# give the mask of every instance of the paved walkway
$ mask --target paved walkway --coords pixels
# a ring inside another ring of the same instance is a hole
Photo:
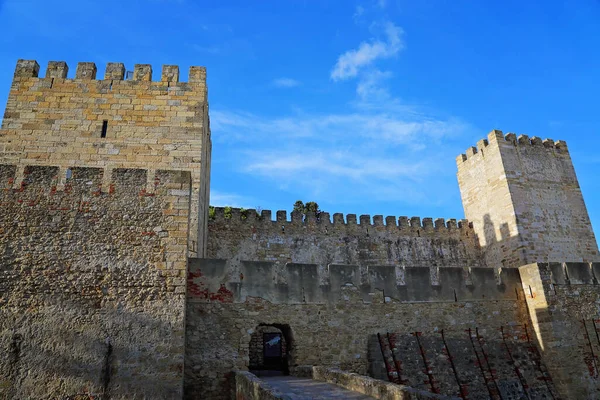
[[[289,376],[277,376],[275,377],[262,377],[260,378],[279,391],[288,395],[294,399],[300,400],[317,399],[337,399],[360,400],[372,400],[375,398],[347,390],[341,387],[336,385],[314,380],[307,378],[301,378]]]

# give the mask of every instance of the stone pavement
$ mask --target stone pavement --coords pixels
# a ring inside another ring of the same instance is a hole
[[[289,396],[295,400],[322,399],[367,400],[371,400],[375,398],[366,395],[350,391],[336,385],[310,379],[311,378],[301,378],[289,376],[275,376],[271,377],[260,377],[273,388]]]

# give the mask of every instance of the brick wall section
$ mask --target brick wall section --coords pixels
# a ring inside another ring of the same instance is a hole
[[[591,262],[600,260],[596,241],[566,143],[549,139],[530,138],[524,135],[517,137],[513,134],[503,135],[501,131],[495,130],[464,154],[457,158],[459,183],[466,217],[472,222],[486,256],[486,263],[491,266],[518,267],[527,263],[555,261]]]
[[[535,338],[555,384],[563,398],[596,398],[600,388],[600,364],[598,358],[600,354],[600,322],[598,318],[600,307],[600,287],[597,283],[600,276],[600,264],[574,263],[534,263],[520,268],[527,305],[534,330]]]
[[[156,182],[154,194],[145,193],[148,171],[136,169],[112,169],[108,194],[99,190],[104,178],[102,168],[73,168],[71,177],[65,181],[63,190],[57,190],[59,167],[28,166],[24,170],[24,179],[20,189],[12,189],[18,165],[1,165],[0,171],[0,348],[4,356],[0,357],[0,398],[81,398],[85,395],[121,399],[136,397],[159,398],[177,398],[182,396],[184,340],[185,278],[191,184],[190,172],[155,170],[150,179]]]
[[[124,80],[125,66],[120,63],[108,63],[103,79],[96,79],[97,71],[95,63],[79,63],[74,79],[67,78],[68,66],[63,62],[49,62],[45,77],[39,77],[39,64],[30,60],[18,60],[0,132],[0,163],[18,165],[14,187],[20,187],[25,165],[50,165],[60,167],[58,189],[62,189],[69,167],[93,167],[106,169],[102,190],[109,191],[108,182],[113,168],[141,168],[151,170],[161,169],[190,171],[192,177],[194,200],[192,204],[190,246],[192,256],[204,256],[206,235],[206,222],[209,187],[211,145],[205,67],[190,67],[188,82],[179,82],[179,68],[175,66],[164,66],[159,81],[152,81],[152,69],[150,65],[136,63],[132,80]],[[153,191],[153,173],[149,173],[146,191]],[[100,137],[104,120],[107,124],[106,138]]]
[[[343,214],[334,213],[332,221],[329,213],[321,213],[318,221],[315,216],[292,213],[291,221],[286,220],[286,211],[276,211],[276,221],[272,220],[271,210],[263,210],[259,218],[253,210],[246,212],[244,220],[239,209],[232,209],[230,218],[226,216],[223,208],[215,208],[215,217],[209,220],[208,228],[209,236],[206,257],[233,260],[274,261],[282,265],[288,262],[317,264],[321,269],[332,263],[374,265],[391,265],[411,267],[447,266],[452,267],[484,267],[482,254],[473,230],[467,221],[462,221],[425,218],[389,217],[377,216],[361,215],[358,222],[355,214],[347,215],[345,221]]]

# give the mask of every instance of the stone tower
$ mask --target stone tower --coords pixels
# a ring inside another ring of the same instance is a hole
[[[185,339],[185,295],[188,256],[203,257],[206,245],[211,147],[205,67],[190,67],[188,82],[180,82],[178,66],[164,66],[158,80],[153,82],[151,65],[137,64],[129,74],[122,63],[108,63],[103,79],[97,79],[95,63],[79,63],[74,77],[69,78],[66,62],[49,62],[45,77],[40,77],[37,61],[18,60],[0,133],[0,322],[0,348],[12,353],[0,359],[0,398],[128,398],[132,397],[182,399]]]
[[[590,262],[600,260],[597,244],[568,149],[565,142],[526,136],[509,133],[505,137],[501,131],[495,130],[488,134],[488,138],[480,141],[457,158],[458,178],[465,215],[471,221],[485,251],[487,265],[495,267],[516,267],[535,262]]]
[[[190,171],[192,179],[192,196],[189,243],[190,255],[201,257],[205,255],[210,175],[211,140],[208,112],[206,69],[202,67],[190,67],[188,82],[179,82],[179,66],[164,65],[159,81],[152,81],[152,66],[145,64],[136,64],[133,71],[127,74],[123,63],[108,63],[103,79],[96,79],[97,69],[94,63],[86,62],[78,63],[74,79],[67,78],[68,68],[66,62],[49,62],[45,76],[39,77],[39,64],[33,60],[18,60],[0,133],[0,162],[17,166],[14,188],[19,187],[23,180],[26,166],[59,166],[57,189],[61,191],[73,167],[101,167],[104,171],[101,191],[108,192],[112,169],[135,168],[148,170],[146,192],[151,194],[155,186],[155,170],[173,170]]]

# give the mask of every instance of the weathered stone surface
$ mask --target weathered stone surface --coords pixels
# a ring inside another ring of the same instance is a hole
[[[224,208],[215,208],[215,216],[209,220],[207,257],[229,259],[265,261],[272,261],[280,264],[295,263],[317,264],[321,270],[330,264],[423,267],[435,266],[446,267],[485,267],[481,251],[473,230],[466,222],[458,228],[450,221],[445,225],[429,229],[417,221],[411,225],[381,224],[371,225],[369,216],[363,216],[363,223],[357,225],[349,215],[346,222],[334,215],[332,223],[328,213],[322,213],[319,219],[307,217],[303,222],[301,213],[296,220],[286,221],[285,212],[277,211],[278,221],[273,221],[269,218],[256,218],[253,209],[242,214],[239,209],[232,209],[226,214]]]
[[[10,188],[0,191],[0,331],[0,394],[1,398],[23,398],[52,399],[73,396],[109,396],[116,399],[138,397],[178,398],[182,396],[184,337],[184,304],[187,237],[190,197],[169,194],[172,189],[190,188],[190,172],[172,171],[156,171],[158,183],[153,196],[144,195],[147,170],[115,169],[110,182],[114,189],[109,193],[102,193],[103,170],[99,168],[74,168],[63,192],[56,190],[58,167],[26,167],[22,189],[16,190]],[[0,166],[0,176],[5,179],[15,171],[14,166]]]
[[[455,400],[459,399],[459,397],[440,395],[416,389],[402,385],[398,385],[370,378],[366,376],[348,372],[333,368],[328,368],[320,366],[315,366],[311,368],[311,375],[314,380],[323,381],[334,384],[355,392],[362,393],[375,399],[414,400],[426,399]]]
[[[17,66],[0,131],[0,163],[19,166],[12,186],[18,189],[23,178],[23,168],[27,165],[44,165],[61,167],[57,184],[59,191],[64,185],[68,168],[79,167],[99,167],[105,170],[102,191],[109,192],[110,171],[115,168],[129,168],[181,170],[191,171],[193,198],[191,216],[190,255],[203,257],[206,245],[206,221],[208,210],[211,141],[208,114],[206,74],[190,83],[175,82],[177,67],[169,66],[166,73],[170,78],[157,82],[151,82],[151,67],[143,64],[136,68],[136,81],[123,80],[124,66],[120,63],[108,63],[104,80],[96,80],[96,67],[94,63],[78,63],[76,79],[65,78],[69,67],[63,62],[50,61],[46,78],[38,77],[39,65],[34,61],[20,60]],[[154,175],[150,174],[145,190],[150,193],[154,190]],[[107,124],[106,137],[101,137],[103,123]]]
[[[269,385],[281,393],[285,393],[286,398],[297,400],[375,400],[375,397],[368,396],[356,391],[352,391],[335,384],[322,381],[316,381],[312,379],[292,376],[274,376],[261,378]]]
[[[593,398],[600,389],[599,377],[600,371],[597,356],[600,352],[600,324],[597,319],[600,308],[600,287],[596,284],[590,284],[587,277],[589,265],[570,265],[572,271],[578,271],[578,278],[567,284],[553,284],[554,271],[549,264],[535,263],[519,268],[526,295],[526,301],[533,328],[532,339],[537,343],[552,378],[559,392],[566,398]]]
[[[322,271],[314,264],[289,263],[283,266],[275,262],[259,261],[254,262],[214,259],[189,259],[188,296],[193,301],[216,300],[230,302],[244,302],[254,298],[260,298],[271,303],[282,304],[347,302],[351,293],[365,303],[375,302],[379,299],[407,302],[427,301],[450,302],[473,300],[517,300],[521,285],[517,270],[495,271],[489,268],[473,268],[469,271],[461,268],[440,268],[377,266],[367,266],[332,264]],[[437,275],[438,279],[434,282],[432,275]]]
[[[485,252],[486,265],[496,267],[516,267],[535,262],[591,262],[600,261],[600,254],[567,146],[564,142],[542,141],[538,138],[530,139],[522,134],[516,142],[513,135],[504,136],[501,131],[494,130],[474,148],[457,158],[459,184],[466,216],[472,223],[481,245]]]
[[[464,338],[465,329],[479,327],[480,334],[486,336],[498,334],[500,326],[516,326],[526,323],[521,303],[515,300],[401,303],[396,301],[384,302],[383,297],[366,304],[354,286],[345,286],[342,291],[347,301],[330,304],[274,304],[259,298],[248,299],[243,303],[205,299],[189,299],[187,305],[186,338],[185,398],[198,399],[198,393],[203,393],[211,399],[228,399],[228,387],[227,374],[232,369],[248,369],[252,333],[261,325],[274,325],[282,327],[289,347],[288,364],[292,373],[297,365],[324,365],[362,374],[366,374],[369,367],[368,343],[369,337],[378,332],[438,332],[443,328],[448,338],[459,337]],[[441,348],[437,356],[444,355]]]
[[[281,392],[249,372],[245,371],[234,371],[234,387],[235,397],[231,396],[237,400],[293,400],[291,397]]]

